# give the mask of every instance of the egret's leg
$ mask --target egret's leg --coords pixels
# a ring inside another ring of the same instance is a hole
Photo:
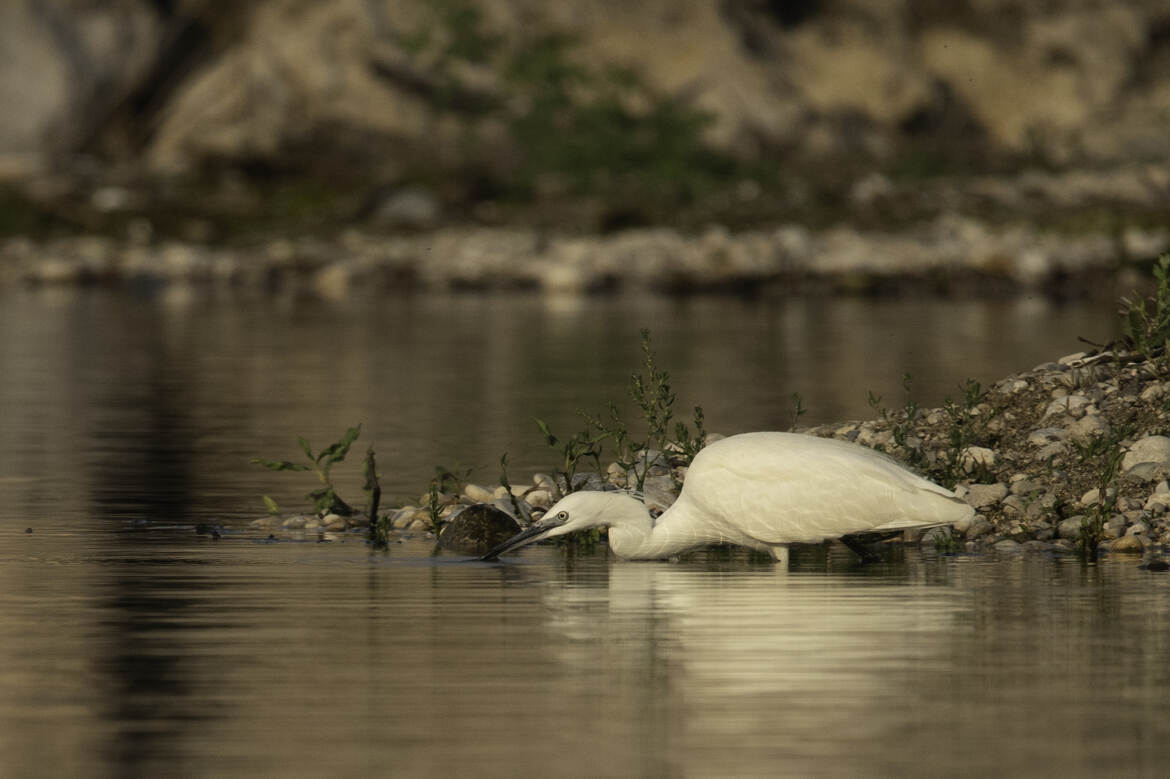
[[[881,557],[877,554],[864,546],[859,540],[853,537],[847,535],[841,537],[840,541],[845,545],[859,557],[862,563],[871,563],[880,561]]]
[[[769,547],[769,551],[775,561],[782,567],[786,569],[788,567],[789,557],[789,550],[787,545],[774,545]]]

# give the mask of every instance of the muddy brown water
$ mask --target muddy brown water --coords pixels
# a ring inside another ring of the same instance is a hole
[[[868,416],[866,389],[900,405],[902,371],[913,373],[915,398],[930,406],[968,376],[986,382],[1078,348],[1074,337],[1109,338],[1112,307],[1011,302],[470,297],[422,297],[330,304],[308,299],[219,294],[43,290],[4,293],[0,303],[0,776],[719,776],[1159,775],[1170,756],[1169,576],[1139,571],[1134,560],[1117,557],[1093,565],[1042,556],[941,557],[916,550],[892,551],[883,563],[862,567],[838,549],[798,549],[788,570],[718,549],[675,563],[628,563],[553,547],[528,548],[499,564],[467,563],[417,538],[374,553],[357,536],[330,543],[267,540],[241,531],[262,509],[262,491],[293,507],[312,483],[248,467],[249,456],[295,457],[298,433],[321,445],[359,419],[378,450],[387,494],[418,495],[437,464],[479,466],[479,481],[493,483],[500,453],[508,451],[514,480],[551,463],[530,417],[571,433],[577,408],[595,410],[620,393],[638,357],[638,327],[652,327],[660,361],[672,374],[681,406],[703,402],[710,428],[726,432],[789,426],[792,392],[802,393],[807,423]],[[205,521],[225,528],[220,540],[194,532]],[[343,490],[359,483],[348,463],[338,467]]]

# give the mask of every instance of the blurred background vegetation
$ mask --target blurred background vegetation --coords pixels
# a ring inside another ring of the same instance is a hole
[[[991,220],[1027,219],[1072,229],[1118,229],[1118,223],[1164,224],[1170,193],[1170,11],[1164,0],[1023,2],[1019,0],[652,0],[642,3],[588,0],[564,5],[522,0],[13,0],[0,8],[0,235],[134,231],[211,243],[274,233],[332,232],[350,225],[394,231],[428,229],[451,223],[519,224],[595,233],[648,224],[690,229],[713,223],[737,228],[786,222],[894,226],[959,211]]]

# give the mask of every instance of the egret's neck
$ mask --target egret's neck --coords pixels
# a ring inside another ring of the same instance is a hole
[[[701,538],[686,530],[687,524],[686,507],[680,503],[676,503],[654,521],[642,503],[632,498],[622,501],[606,513],[609,547],[618,556],[628,559],[664,559],[709,542],[708,538]]]

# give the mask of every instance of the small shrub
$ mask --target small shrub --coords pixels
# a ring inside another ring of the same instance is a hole
[[[1170,341],[1170,253],[1160,255],[1152,270],[1157,284],[1153,297],[1133,300],[1122,298],[1123,308],[1120,312],[1124,320],[1124,341],[1131,350],[1147,359],[1167,354]]]
[[[321,486],[307,494],[316,512],[323,514],[333,513],[348,517],[354,513],[353,509],[337,494],[331,478],[332,467],[345,459],[350,448],[360,435],[361,424],[348,428],[340,439],[314,455],[308,441],[301,436],[296,439],[309,463],[296,463],[285,460],[268,460],[254,457],[251,462],[273,471],[302,471],[315,473]],[[265,501],[270,511],[275,507],[276,503],[269,498]]]

